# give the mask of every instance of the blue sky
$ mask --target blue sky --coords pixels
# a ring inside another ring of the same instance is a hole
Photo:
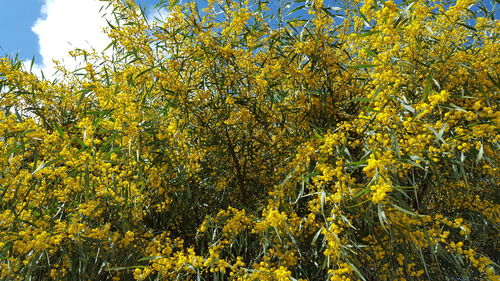
[[[0,55],[7,53],[12,54],[19,53],[25,59],[34,55],[39,59],[40,59],[37,49],[37,40],[36,35],[30,30],[37,18],[41,16],[41,8],[43,4],[44,0],[18,0],[14,1],[10,0],[1,0],[0,19]]]
[[[49,16],[54,17],[54,15],[43,14],[42,7],[48,2],[59,2],[54,0],[0,0],[0,56],[7,54],[11,56],[18,54],[21,59],[26,60],[30,60],[34,57],[36,63],[42,64],[43,60],[41,53],[40,55],[39,35],[33,31],[33,27],[38,20],[43,20]],[[136,2],[151,9],[158,0],[137,0]],[[74,1],[77,2],[83,0],[60,0],[70,2]],[[53,30],[54,34],[59,31]]]
[[[98,49],[103,46],[104,38],[98,36],[99,30],[103,25],[103,20],[97,13],[95,6],[93,10],[89,7],[98,4],[100,0],[0,0],[0,57],[6,55],[13,56],[17,54],[23,61],[30,61],[33,57],[38,67],[42,68],[51,62],[54,56],[65,56],[69,50],[79,47],[85,48],[89,46],[81,46],[87,42]],[[154,6],[160,0],[136,0],[136,2],[151,12]],[[274,10],[279,1],[270,0],[270,8]],[[196,0],[202,8],[206,5],[207,0]],[[331,2],[336,0],[328,0],[324,2]],[[70,41],[73,47],[68,46]],[[82,38],[86,36],[90,38]]]
[[[86,48],[93,46],[97,49],[103,49],[109,42],[107,37],[102,34],[101,29],[107,24],[99,13],[98,8],[102,3],[97,0],[0,0],[0,57],[6,55],[13,56],[17,54],[22,60],[29,61],[34,57],[36,68],[46,71],[54,70],[50,66],[52,59],[62,57],[63,62],[70,68],[75,65],[67,55],[67,52],[77,47]],[[151,12],[153,7],[159,0],[135,0]],[[325,0],[325,5],[329,7],[334,6],[338,0]],[[487,8],[491,8],[495,0],[485,0]],[[206,0],[196,0],[201,6],[205,6]],[[281,1],[269,0],[270,3],[276,4]],[[271,7],[274,11],[276,7]],[[302,5],[296,3],[293,5]]]

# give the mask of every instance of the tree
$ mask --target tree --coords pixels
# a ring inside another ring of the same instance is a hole
[[[452,3],[422,0],[401,2],[351,1],[295,1],[277,7],[263,1],[211,1],[201,10],[195,2],[184,4],[159,2],[170,11],[164,20],[150,21],[133,1],[107,0],[116,20],[109,25],[112,55],[76,49],[72,54],[86,63],[83,69],[61,70],[60,80],[47,81],[23,70],[20,62],[9,58],[0,59],[0,194],[1,280],[226,280],[453,280],[457,278],[498,279],[498,147],[499,27],[493,3],[461,0]]]

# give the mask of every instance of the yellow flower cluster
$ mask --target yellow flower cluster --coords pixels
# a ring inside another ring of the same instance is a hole
[[[195,3],[161,2],[169,15],[152,22],[132,0],[105,0],[115,16],[106,31],[113,42],[105,54],[78,49],[70,54],[85,63],[75,72],[59,65],[60,77],[52,83],[24,70],[22,62],[12,58],[0,58],[0,280],[301,280],[449,280],[454,278],[498,280],[498,225],[500,221],[498,152],[500,116],[498,105],[500,27],[495,13],[480,1],[460,0],[449,4],[442,1],[337,1],[335,8],[326,1],[291,1],[278,8],[274,2],[210,0],[203,10]]]

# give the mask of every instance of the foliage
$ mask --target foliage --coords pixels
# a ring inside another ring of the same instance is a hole
[[[152,22],[133,1],[107,0],[115,19],[106,30],[113,41],[104,54],[76,49],[72,54],[85,62],[83,68],[72,71],[60,67],[60,79],[49,82],[23,70],[20,61],[6,58],[0,59],[0,279],[5,280],[447,280],[498,279],[498,157],[499,27],[494,4],[467,0],[452,2],[421,0],[400,2],[360,1],[295,1],[276,7],[263,1],[211,1],[201,10],[196,4],[158,3],[169,15]]]

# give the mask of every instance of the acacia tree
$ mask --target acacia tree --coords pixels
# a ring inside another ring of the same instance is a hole
[[[169,10],[165,19],[150,21],[133,1],[107,0],[115,19],[106,31],[112,40],[107,55],[79,49],[71,53],[86,63],[78,70],[61,69],[59,81],[46,81],[22,69],[21,62],[7,58],[0,59],[0,258],[2,280],[329,280],[448,280],[465,277],[496,280],[498,267],[498,154],[499,25],[493,3],[461,0],[455,2],[420,0],[395,3],[391,1],[295,1],[276,7],[263,1],[211,1],[202,9],[195,4],[159,3],[157,7]]]

